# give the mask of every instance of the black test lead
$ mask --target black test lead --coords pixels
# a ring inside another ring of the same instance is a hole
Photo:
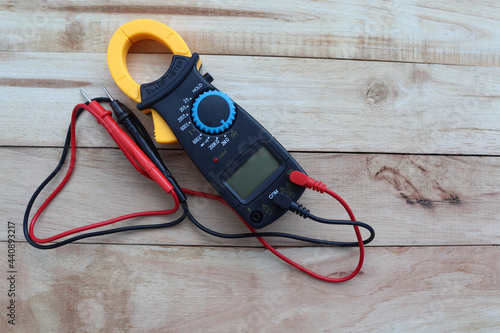
[[[131,214],[68,231],[45,239],[39,239],[33,235],[33,229],[36,218],[41,213],[48,202],[40,207],[30,225],[28,220],[32,206],[38,195],[42,190],[60,170],[64,161],[71,142],[72,156],[71,171],[73,167],[73,150],[76,145],[74,141],[74,128],[76,119],[82,109],[75,110],[80,107],[90,111],[87,105],[80,104],[73,110],[74,114],[59,164],[51,175],[40,185],[31,198],[26,210],[23,222],[23,230],[26,238],[31,245],[40,249],[52,249],[84,238],[104,235],[119,232],[145,229],[162,228],[179,224],[186,216],[201,230],[214,236],[226,238],[240,238],[255,237],[269,250],[281,259],[302,271],[316,278],[330,282],[340,282],[348,280],[358,273],[362,265],[364,256],[363,245],[373,240],[374,232],[370,226],[355,220],[350,209],[345,202],[334,193],[327,189],[325,185],[303,174],[299,178],[292,173],[289,179],[294,183],[321,192],[325,192],[333,196],[343,204],[353,221],[339,221],[320,219],[314,219],[312,215],[308,217],[319,222],[331,224],[347,224],[368,229],[371,235],[367,240],[362,240],[358,230],[356,232],[360,249],[360,258],[357,268],[349,275],[342,278],[332,278],[320,275],[294,262],[279,252],[261,237],[282,237],[320,244],[338,246],[355,246],[356,242],[342,242],[323,240],[278,232],[258,232],[242,220],[252,232],[248,234],[225,234],[214,231],[203,226],[190,213],[186,202],[180,203],[184,211],[181,217],[174,221],[153,225],[136,225],[82,234],[59,242],[48,245],[39,244],[52,241],[81,230],[87,230],[96,226],[117,222],[125,218],[172,213],[175,209],[168,211],[144,212]],[[221,197],[206,193],[183,189],[187,194],[202,196],[220,201],[227,205]],[[111,101],[107,98],[95,98],[89,103],[93,108],[102,109],[98,112],[110,115],[110,112],[103,109],[97,102]],[[147,133],[141,123],[137,119],[137,124],[140,133],[144,133],[143,139],[148,141]],[[132,119],[136,119],[134,114],[123,105],[125,109],[119,110],[117,107],[118,112],[128,110]],[[150,147],[154,154],[156,148],[149,138]],[[119,144],[124,154],[129,150]],[[134,159],[128,159],[133,164],[137,164]],[[145,172],[140,167],[137,171]],[[294,204],[283,209],[290,209]],[[65,185],[61,183],[59,189]],[[83,91],[82,95],[88,98]],[[112,117],[107,117],[109,122]],[[51,197],[56,196],[54,192]]]

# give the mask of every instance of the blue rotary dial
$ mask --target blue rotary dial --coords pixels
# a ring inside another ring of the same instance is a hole
[[[192,107],[192,119],[195,126],[204,133],[209,134],[218,134],[227,131],[232,125],[235,119],[236,112],[234,103],[229,96],[222,92],[217,90],[211,90],[203,93],[196,99]]]

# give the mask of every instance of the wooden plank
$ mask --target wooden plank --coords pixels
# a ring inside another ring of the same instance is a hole
[[[362,274],[347,283],[334,285],[315,280],[283,264],[269,253],[259,249],[156,247],[150,246],[70,245],[58,250],[46,252],[34,249],[24,243],[17,243],[16,303],[17,317],[14,332],[87,331],[97,332],[126,331],[157,332],[161,331],[184,332],[339,331],[361,332],[372,331],[442,331],[445,326],[448,331],[494,332],[500,330],[499,301],[500,252],[497,247],[441,247],[369,248]],[[322,273],[337,276],[345,274],[354,265],[356,256],[348,249],[325,252],[317,248],[296,248],[283,250],[286,254]],[[5,319],[0,322],[0,330],[6,332],[9,327]]]
[[[500,199],[500,157],[464,157],[355,154],[294,153],[293,155],[309,174],[327,184],[350,204],[358,220],[368,222],[375,228],[377,235],[373,245],[385,246],[404,245],[453,245],[500,244],[500,209],[494,203]],[[36,231],[39,237],[46,237],[87,223],[94,222],[137,211],[171,208],[171,200],[152,182],[148,181],[134,170],[118,149],[78,149],[77,164],[73,178],[61,194],[42,216]],[[0,164],[1,185],[0,206],[4,219],[16,223],[21,228],[25,207],[35,189],[55,166],[60,153],[60,149],[20,148],[0,148],[0,160],[9,162]],[[119,234],[91,239],[84,242],[97,242],[135,244],[245,246],[260,246],[256,240],[228,240],[206,235],[186,221],[182,225],[163,230]],[[333,227],[315,224],[290,213],[263,230],[283,231],[333,240],[354,241],[352,227]],[[233,233],[246,232],[246,227],[225,207],[202,198],[190,198],[189,202],[194,214],[206,225],[216,230]],[[162,156],[182,187],[215,193],[182,151],[161,151]],[[344,219],[348,218],[339,205],[333,204],[330,198],[308,191],[299,201],[319,216]],[[166,222],[164,217],[152,217],[119,224],[152,223]],[[57,182],[47,187],[34,207],[38,207],[56,186]],[[296,242],[274,239],[272,244],[297,245]],[[6,240],[6,234],[0,234],[0,240]]]
[[[204,68],[216,77],[215,85],[227,93],[275,135],[287,149],[298,151],[371,152],[500,155],[500,123],[498,115],[500,108],[500,68],[491,68],[374,62],[279,58],[216,56],[203,56]],[[0,82],[3,92],[3,110],[0,114],[0,128],[2,135],[2,145],[27,146],[60,146],[69,122],[71,110],[76,103],[82,101],[78,89],[83,89],[92,96],[102,95],[101,84],[105,84],[117,98],[132,106],[129,99],[120,92],[110,77],[104,53],[22,53],[2,52],[0,56],[6,65],[0,69]],[[149,82],[165,72],[170,58],[164,55],[133,54],[128,57],[132,75],[139,82]],[[80,123],[79,144],[83,146],[115,146],[91,116],[86,116]],[[149,117],[140,116],[152,133],[152,125]]]
[[[25,51],[104,52],[113,33],[120,25],[140,17],[154,19],[169,25],[179,33],[193,50],[203,54],[226,54],[334,58],[492,66],[500,66],[499,48],[500,40],[500,5],[495,0],[471,1],[442,1],[438,2],[415,0],[373,1],[359,0],[329,1],[297,0],[287,1],[285,11],[282,1],[206,1],[202,3],[196,1],[174,0],[167,3],[160,1],[125,1],[119,4],[104,4],[99,1],[86,1],[82,3],[68,3],[62,0],[35,6],[27,2],[3,2],[0,8],[0,20],[3,24],[0,42],[0,50]]]

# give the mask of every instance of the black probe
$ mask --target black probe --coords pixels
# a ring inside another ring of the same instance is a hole
[[[165,177],[172,185],[177,196],[178,196],[179,202],[185,202],[187,199],[184,193],[168,169],[165,165],[148,133],[132,111],[122,103],[112,97],[107,89],[103,85],[102,87],[104,91],[110,100],[110,105],[116,115],[119,124],[123,124],[135,142],[152,162],[155,164]]]

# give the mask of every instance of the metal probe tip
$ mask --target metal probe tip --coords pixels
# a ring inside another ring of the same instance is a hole
[[[102,87],[104,91],[108,97],[111,101],[114,101],[113,97],[111,96],[109,92],[103,84]]]
[[[89,101],[87,102],[91,102],[91,99],[81,90],[80,89],[81,94]]]

